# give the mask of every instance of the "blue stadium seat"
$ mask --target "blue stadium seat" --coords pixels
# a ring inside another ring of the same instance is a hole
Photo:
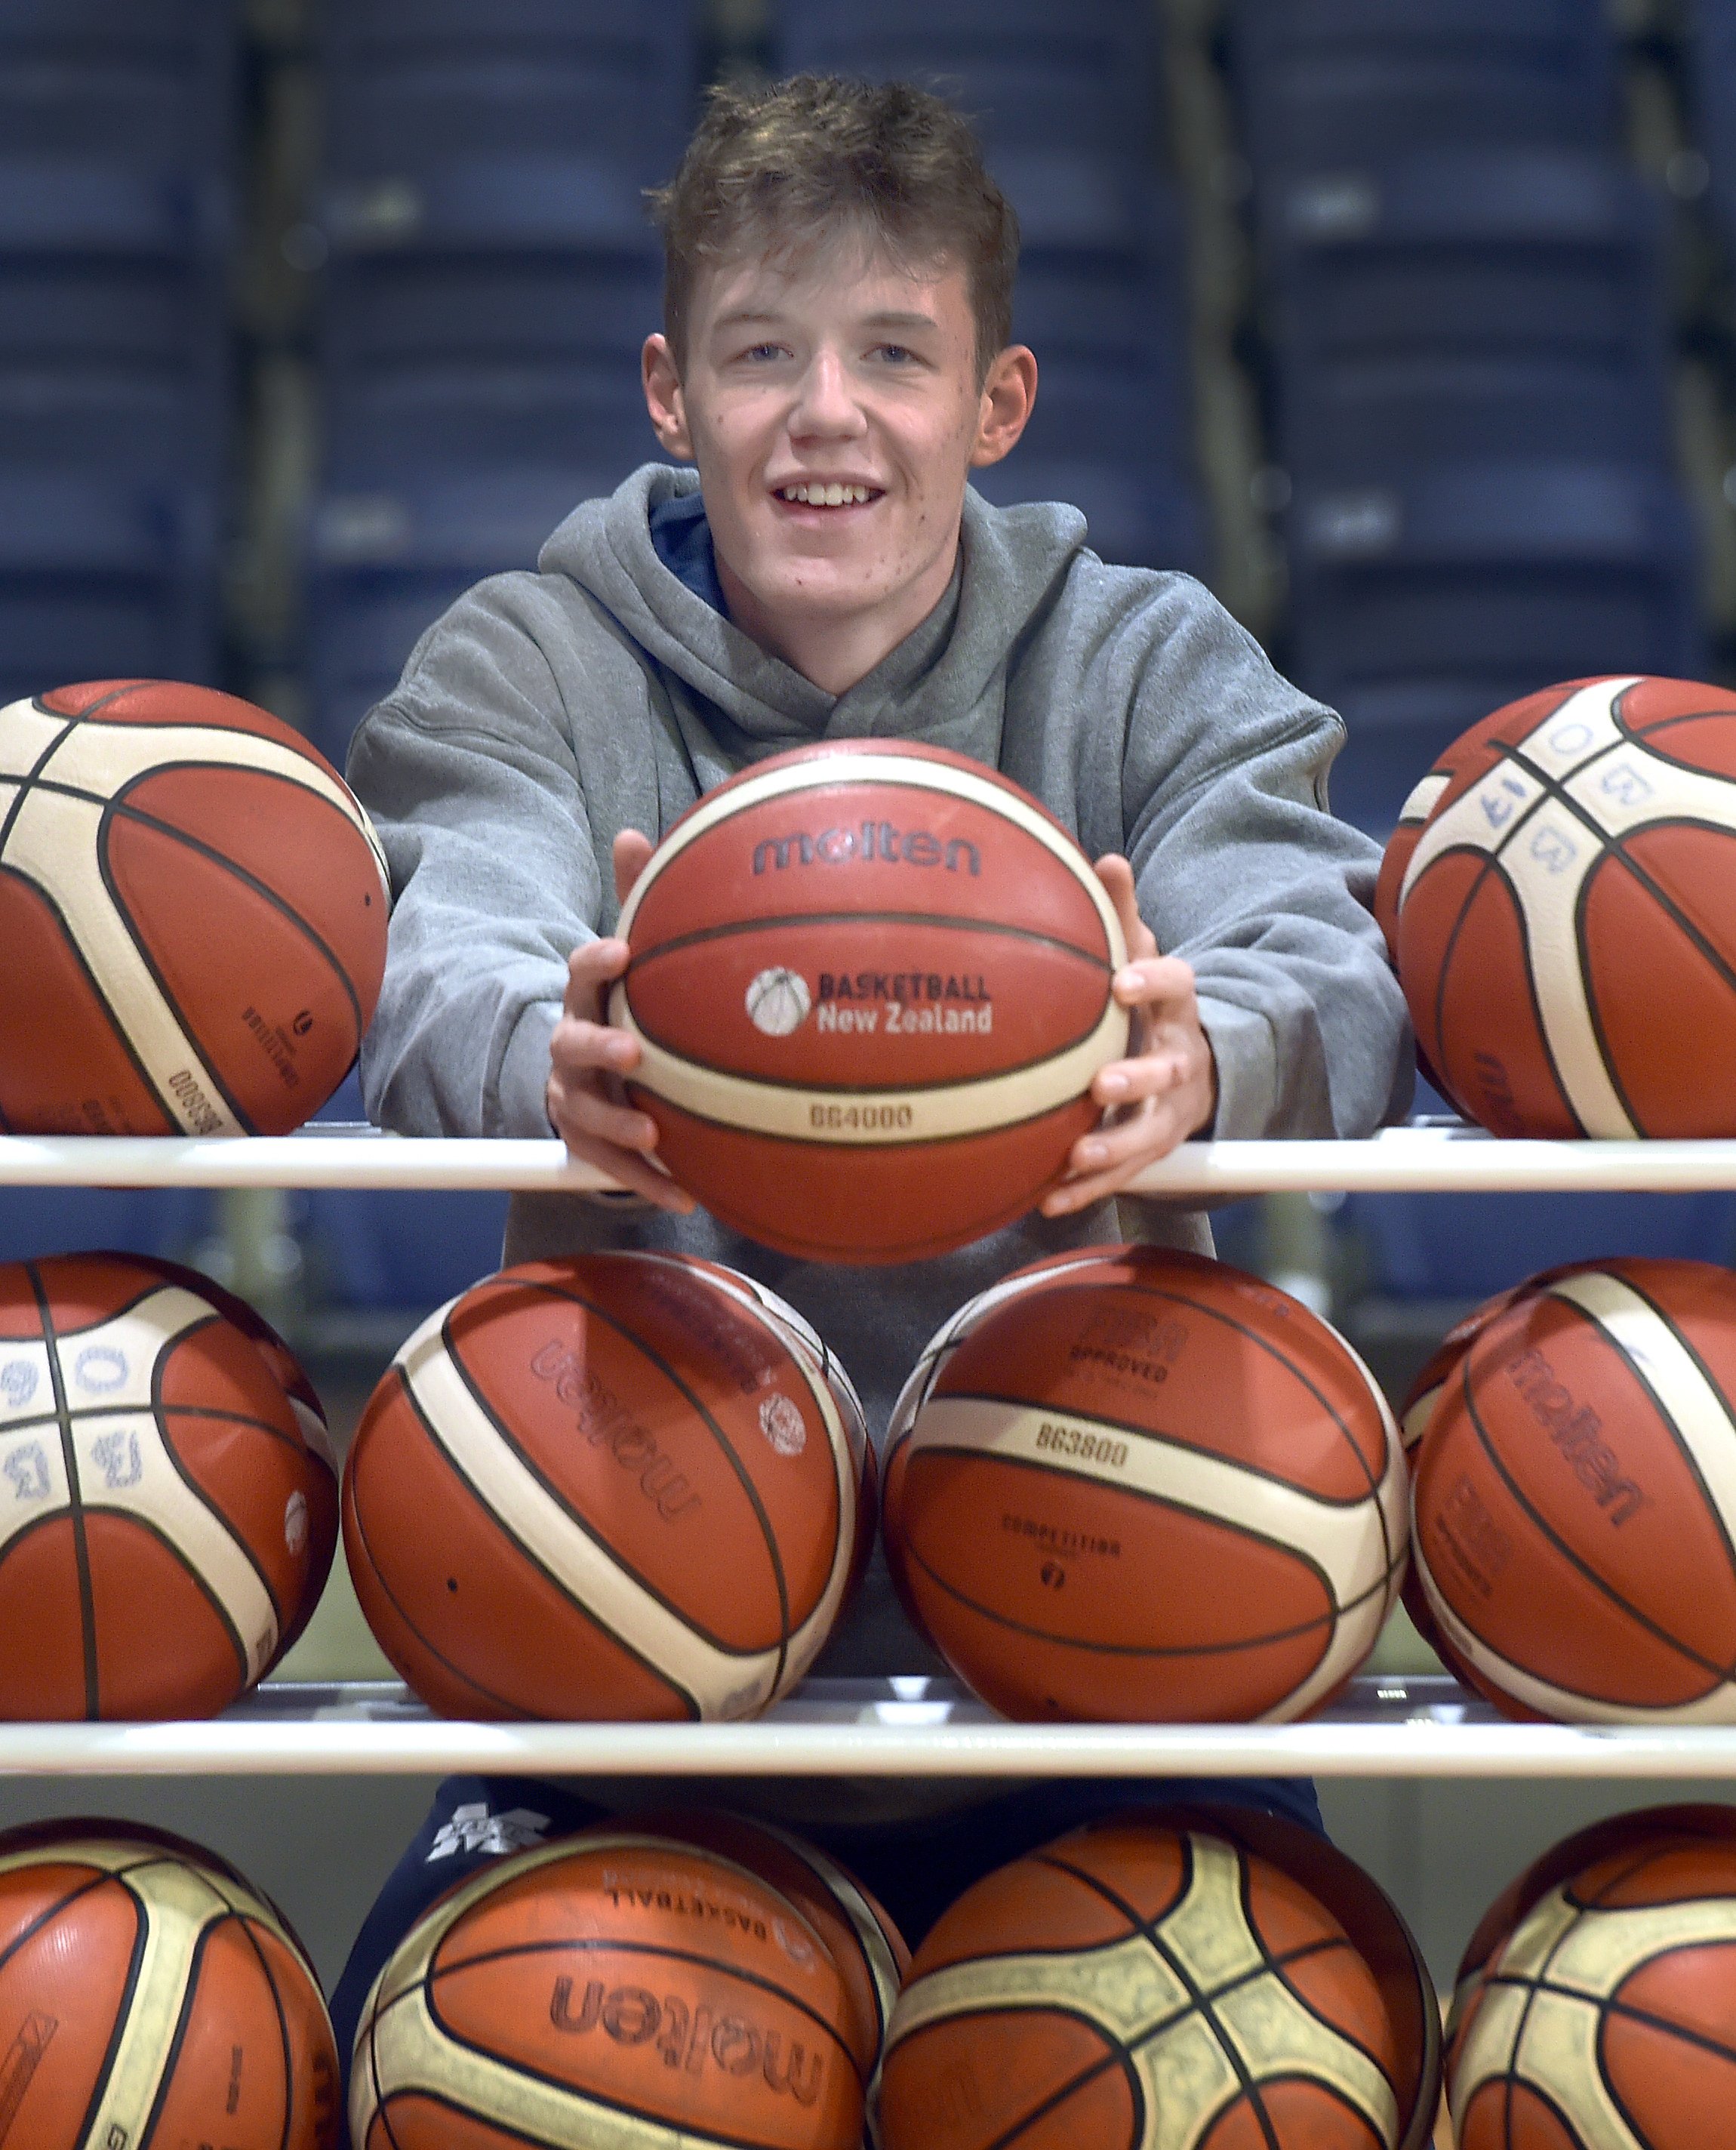
[[[0,10],[0,140],[12,154],[61,152],[82,148],[142,164],[216,171],[226,169],[232,154],[237,100],[238,9],[213,0],[6,0]]]
[[[971,473],[971,482],[985,498],[1002,507],[1034,501],[1058,501],[1078,508],[1086,515],[1089,546],[1111,563],[1179,571],[1199,576],[1206,572],[1208,547],[1204,512],[1199,497],[1188,481],[1158,463],[1143,466],[1130,455],[1093,458],[1046,457],[1022,442],[1002,463]]]
[[[1293,180],[1275,199],[1265,243],[1277,311],[1274,342],[1285,370],[1416,357],[1571,357],[1614,371],[1645,391],[1663,395],[1665,321],[1663,209],[1647,187],[1612,159],[1567,152],[1465,149],[1421,151],[1382,165]]]
[[[0,702],[78,680],[139,675],[213,682],[218,663],[214,511],[209,496],[199,492],[103,479],[84,472],[0,468]]]
[[[333,171],[366,176],[416,171],[435,156],[585,154],[611,159],[643,182],[668,178],[683,148],[696,87],[699,7],[689,0],[345,0],[326,11],[326,55],[330,98],[328,159]]]
[[[1630,1194],[1505,1195],[1352,1195],[1338,1213],[1339,1224],[1359,1237],[1370,1259],[1371,1288],[1395,1298],[1476,1300],[1491,1296],[1546,1267],[1616,1254],[1698,1259],[1726,1264],[1736,1259],[1736,1194],[1710,1192],[1683,1196],[1637,1196]]]
[[[1058,149],[1148,161],[1160,124],[1160,83],[1153,12],[1134,0],[1079,0],[1062,8],[1050,0],[879,0],[870,8],[854,0],[785,0],[778,45],[780,69],[835,73],[874,80],[906,79],[938,88],[971,114],[991,150]]]
[[[306,1255],[308,1279],[315,1305],[411,1312],[428,1310],[500,1266],[507,1197],[496,1192],[395,1194],[376,1190],[316,1190],[294,1196],[291,1215]],[[354,1070],[313,1122],[355,1122],[366,1119],[358,1078]]]
[[[79,465],[105,472],[171,473],[184,480],[214,484],[221,465],[228,373],[228,335],[225,315],[225,194],[220,180],[84,154],[14,154],[0,152],[0,464]]]
[[[209,1194],[196,1190],[42,1189],[0,1188],[0,1261],[18,1261],[53,1254],[108,1249],[188,1260],[214,1229],[214,1212]]]
[[[1607,149],[1613,145],[1617,110],[1612,35],[1602,10],[1581,0],[1239,0],[1232,20],[1232,55],[1245,150],[1260,176],[1336,170],[1420,148],[1456,144],[1543,144]]]
[[[1712,204],[1720,224],[1727,252],[1736,251],[1736,0],[1693,0],[1690,10],[1689,65],[1696,138],[1709,164]]]
[[[1294,672],[1303,685],[1340,709],[1351,729],[1378,721],[1395,694],[1472,688],[1481,695],[1492,679],[1518,691],[1600,671],[1646,671],[1695,677],[1706,661],[1696,613],[1693,537],[1685,507],[1669,473],[1636,466],[1462,464],[1348,491],[1299,489],[1290,514]]]
[[[427,475],[391,492],[327,497],[315,518],[308,583],[308,665],[315,707],[310,736],[340,768],[344,765],[350,734],[365,711],[394,686],[416,639],[462,592],[488,574],[512,568],[533,568],[542,543],[579,502],[608,490],[616,479],[609,472],[551,469]]]

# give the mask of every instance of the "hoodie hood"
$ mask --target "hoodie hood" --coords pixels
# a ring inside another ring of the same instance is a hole
[[[1053,604],[1086,538],[1086,521],[1076,509],[1053,503],[997,510],[967,488],[959,561],[946,593],[929,616],[866,676],[840,697],[830,695],[765,650],[684,585],[659,557],[650,537],[649,513],[660,502],[698,492],[700,480],[694,470],[650,463],[639,468],[608,497],[585,502],[550,536],[537,562],[542,574],[567,576],[615,618],[627,634],[709,709],[710,728],[734,760],[745,761],[829,738],[911,738],[997,765],[1008,664],[1031,626]]]

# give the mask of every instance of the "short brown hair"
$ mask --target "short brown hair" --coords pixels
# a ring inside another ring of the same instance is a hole
[[[1017,217],[985,168],[980,144],[967,119],[941,97],[904,82],[876,84],[805,74],[762,87],[717,84],[673,181],[647,196],[665,247],[664,329],[679,366],[684,366],[692,289],[701,268],[755,249],[788,254],[860,227],[907,267],[946,262],[965,270],[975,319],[979,379],[1012,338],[1012,296],[1020,245]]]

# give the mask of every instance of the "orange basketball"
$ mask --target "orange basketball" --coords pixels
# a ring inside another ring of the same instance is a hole
[[[675,1254],[623,1254],[524,1264],[486,1280],[428,1319],[403,1346],[370,1401],[346,1462],[343,1527],[351,1571],[364,1612],[386,1654],[423,1699],[449,1714],[581,1718],[741,1718],[765,1708],[800,1678],[830,1635],[855,1565],[862,1438],[804,1344],[758,1305],[744,1280]]]
[[[1456,770],[1436,800],[1404,868],[1397,900],[1399,970],[1422,1052],[1458,1107],[1501,1136],[1708,1137],[1736,1134],[1736,916],[1728,894],[1736,867],[1736,696],[1728,689],[1666,679],[1621,676],[1553,687],[1500,710],[1453,750]]]
[[[1736,1274],[1711,1264],[1627,1258],[1557,1271],[1535,1281],[1483,1326],[1450,1375],[1431,1419],[1416,1476],[1414,1563],[1431,1612],[1459,1670],[1511,1713],[1586,1722],[1736,1723],[1736,1558],[1730,1549],[1736,1530]]]
[[[1481,1924],[1461,1965],[1450,2029],[1449,2092],[1461,2150],[1507,2150],[1514,2143],[1562,2150],[1582,2143],[1618,2143],[1643,2150],[1698,2150],[1715,2141],[1736,2091],[1736,2051],[1728,2028],[1736,2011],[1736,1818],[1728,1808],[1659,1808],[1598,1823],[1557,1846],[1499,1898]]]
[[[1398,1591],[1405,1557],[1405,1469],[1395,1427],[1376,1385],[1347,1344],[1298,1301],[1227,1264],[1143,1246],[1079,1250],[1031,1266],[971,1304],[937,1337],[894,1410],[886,1455],[885,1534],[891,1572],[912,1615],[962,1678],[997,1710],[1023,1719],[1234,1720],[1295,1718],[1327,1700],[1370,1650]]]
[[[336,772],[295,729],[247,703],[205,688],[153,681],[109,681],[59,689],[0,709],[0,939],[8,949],[8,988],[0,1015],[0,1132],[148,1134],[284,1133],[325,1103],[353,1062],[376,1000],[384,966],[389,896],[386,864],[365,813]]]
[[[146,1268],[203,1297],[234,1327],[250,1338],[276,1380],[300,1428],[310,1462],[306,1481],[307,1574],[301,1602],[285,1623],[268,1671],[282,1661],[305,1630],[320,1602],[330,1575],[340,1532],[340,1476],[324,1406],[302,1364],[277,1330],[247,1302],[196,1270],[160,1257],[128,1255],[118,1258]]]
[[[1188,1816],[1130,1816],[1082,1830],[988,1875],[955,1903],[920,1947],[891,2026],[878,2103],[884,2150],[992,2150],[1010,2143],[1043,2150],[1128,2150],[1159,2140],[1214,2150],[1405,2150],[1428,2139],[1413,2109],[1433,2067],[1413,2052],[1421,1965],[1405,1966],[1411,1991],[1395,2011],[1375,1971],[1327,1903],[1284,1865],[1246,1840],[1227,1812],[1220,1830],[1209,1809]]]
[[[1101,1118],[1088,1092],[1098,1069],[1125,1052],[1128,1022],[1108,990],[1124,952],[1117,915],[1077,841],[1027,793],[966,757],[901,742],[855,741],[799,750],[760,762],[708,795],[669,830],[620,914],[633,960],[611,997],[610,1020],[639,1037],[644,1056],[628,1092],[659,1127],[659,1153],[678,1180],[736,1229],[786,1252],[859,1263],[908,1259],[955,1248],[1024,1214],[1061,1171],[1072,1143]]]
[[[169,2150],[169,2146],[272,2146],[272,2150],[336,2150],[340,2119],[337,2051],[317,1981],[300,1946],[274,1905],[216,1855],[165,1834],[125,1823],[88,1820],[38,1824],[0,1835],[0,2016],[8,2043],[0,2061],[0,2134],[23,2150]]]
[[[1400,893],[1421,833],[1434,808],[1458,778],[1480,773],[1486,765],[1490,739],[1496,737],[1508,712],[1503,709],[1477,722],[1441,754],[1403,802],[1397,825],[1385,844],[1374,897],[1373,911],[1386,940],[1389,955],[1395,966],[1398,959]]]
[[[594,2142],[627,2150],[733,2146],[733,2150],[856,2150],[863,2122],[863,2078],[851,2050],[852,2009],[844,1980],[825,1940],[790,1900],[746,1866],[625,1827],[593,1831],[498,1860],[449,1891],[416,1922],[383,1970],[363,2009],[351,2078],[350,2119],[353,2150],[561,2150]]]
[[[776,1887],[800,1910],[833,1952],[849,1996],[852,2014],[848,2043],[864,2082],[870,2081],[879,2064],[888,2022],[911,1961],[909,1950],[889,1914],[860,1880],[832,1856],[795,1835],[771,1824],[706,1808],[642,1814],[633,1818],[634,1830],[694,1845],[748,1869]]]
[[[191,1271],[121,1255],[64,1256],[0,1268],[0,1715],[10,1718],[119,1718],[211,1715],[262,1677],[322,1586],[331,1552],[319,1519],[331,1496],[331,1463],[310,1442],[281,1380],[246,1327],[229,1318],[223,1295]]]

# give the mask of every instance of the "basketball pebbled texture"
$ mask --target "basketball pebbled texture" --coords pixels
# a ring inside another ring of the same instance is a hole
[[[383,976],[390,892],[385,861],[366,814],[331,766],[290,726],[232,695],[165,681],[109,681],[62,689],[0,709],[0,937],[16,958],[0,1020],[0,1132],[150,1134],[282,1133],[300,1124],[332,1093],[354,1061]]]
[[[0,1268],[0,1715],[13,1718],[203,1717],[225,1707],[268,1670],[323,1587],[332,1471],[251,1331],[230,1317],[224,1295],[189,1270],[120,1255],[65,1255]]]
[[[319,1986],[304,1951],[275,1907],[215,1855],[162,1833],[124,1823],[84,1819],[37,1824],[0,1835],[0,2016],[11,2041],[0,2061],[0,2133],[27,2150],[107,2150],[120,2144],[152,2150],[209,2143],[237,2150],[336,2150],[341,2117],[337,2053]]]
[[[1011,1717],[1040,1719],[1280,1721],[1325,1702],[1368,1653],[1395,1598],[1405,1559],[1405,1468],[1395,1426],[1376,1385],[1347,1345],[1297,1300],[1229,1266],[1177,1251],[1118,1247],[1077,1250],[1021,1270],[961,1311],[932,1342],[893,1411],[886,1446],[884,1520],[888,1563],[911,1615],[982,1698]]]
[[[1714,2116],[1728,2109],[1736,2070],[1736,1825],[1728,1808],[1678,1806],[1613,1817],[1558,1844],[1499,1897],[1481,1920],[1461,1962],[1449,2028],[1448,2087],[1461,2150],[1506,2150],[1511,2142],[1560,2145],[1568,2150],[1616,2142],[1644,2150],[1693,2150],[1718,2137]]]
[[[966,756],[902,743],[856,741],[800,749],[757,763],[704,798],[667,832],[618,921],[633,958],[610,998],[610,1021],[640,1038],[643,1057],[628,1091],[659,1127],[659,1153],[675,1177],[723,1220],[789,1253],[857,1262],[891,1262],[946,1251],[1023,1214],[1060,1173],[1072,1143],[1102,1117],[1088,1093],[1097,1069],[1126,1052],[1128,1019],[1108,991],[1125,951],[1114,909],[1077,841],[1027,793]]]
[[[1442,761],[1456,770],[1435,801],[1405,863],[1397,899],[1398,967],[1422,1054],[1456,1106],[1499,1135],[1710,1138],[1736,1132],[1736,927],[1727,896],[1736,861],[1736,696],[1718,687],[1632,675],[1571,683],[1527,698],[1483,722]]]
[[[1485,1323],[1449,1374],[1430,1421],[1414,1482],[1414,1565],[1431,1613],[1459,1673],[1511,1714],[1582,1722],[1736,1723],[1736,1425],[1729,1402],[1736,1377],[1736,1275],[1708,1263],[1630,1258],[1549,1272]]]
[[[421,1697],[447,1714],[563,1718],[741,1717],[761,1709],[799,1679],[830,1633],[855,1564],[861,1465],[833,1388],[800,1338],[709,1267],[656,1254],[623,1254],[524,1264],[486,1280],[431,1317],[402,1347],[368,1406],[345,1464],[343,1528],[351,1571],[364,1612],[386,1654]]]
[[[863,2078],[850,2050],[851,2005],[841,1973],[822,1936],[790,1899],[744,1865],[625,1827],[597,1830],[496,1861],[449,1892],[419,1919],[384,1967],[363,2008],[351,2081],[350,2118],[353,2150],[565,2150],[592,2142],[622,2150],[855,2150],[863,2123]]]
[[[994,1872],[963,1895],[922,1943],[892,2018],[878,2102],[884,2150],[985,2150],[1011,2142],[1039,2150],[1388,2150],[1413,2142],[1417,2068],[1385,1986],[1330,1907],[1293,1871],[1202,1810],[1119,1818],[1078,1831]]]

